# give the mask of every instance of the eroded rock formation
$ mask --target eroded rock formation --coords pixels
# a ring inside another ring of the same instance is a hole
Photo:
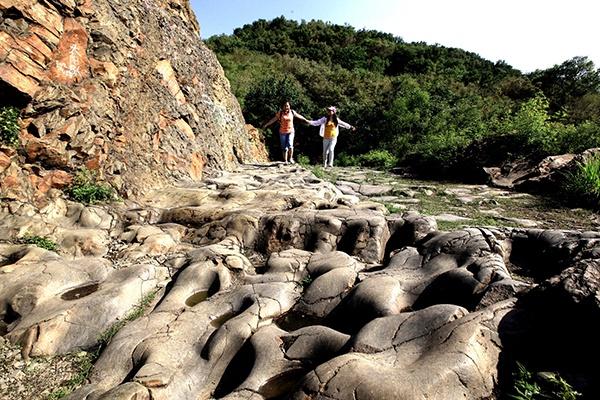
[[[484,399],[498,395],[510,365],[525,360],[578,379],[579,388],[594,394],[594,370],[575,363],[573,354],[592,344],[597,331],[570,331],[564,323],[581,325],[598,315],[600,238],[599,233],[515,228],[467,228],[449,232],[438,231],[435,220],[413,213],[390,216],[380,204],[361,200],[297,167],[276,164],[241,168],[236,172],[215,172],[201,182],[156,190],[139,202],[86,207],[57,198],[40,213],[26,207],[3,208],[0,230],[4,238],[16,235],[19,226],[54,239],[60,246],[59,254],[24,245],[4,244],[1,248],[0,313],[6,338],[23,344],[24,356],[59,354],[92,347],[103,332],[122,319],[150,292],[158,292],[147,313],[123,326],[96,362],[88,383],[72,394],[70,399],[268,399],[283,398],[306,399]],[[548,350],[558,339],[566,351]],[[585,356],[589,361],[598,354],[592,347]]]
[[[70,183],[73,172],[82,167],[97,171],[124,196],[137,195],[152,187],[162,186],[173,180],[200,179],[205,167],[231,168],[240,162],[265,161],[267,156],[257,131],[246,131],[239,106],[215,57],[199,40],[199,28],[188,1],[172,0],[82,0],[44,1],[22,0],[0,0],[0,77],[1,103],[23,107],[20,139],[24,152],[18,152],[8,148],[0,148],[0,188],[2,197],[15,198],[43,205],[51,188],[63,189]]]

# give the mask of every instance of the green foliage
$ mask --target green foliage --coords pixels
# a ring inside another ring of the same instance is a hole
[[[356,155],[350,155],[346,153],[341,153],[337,155],[336,156],[336,161],[335,159],[336,164],[343,167],[354,166],[359,166],[360,164],[360,156]]]
[[[321,179],[325,179],[325,172],[323,168],[319,166],[316,166],[312,168],[312,172],[317,178]]]
[[[79,372],[72,378],[66,382],[59,388],[50,393],[48,400],[54,400],[62,398],[68,395],[87,381],[88,377],[92,371],[95,362],[114,336],[118,333],[118,331],[128,323],[137,319],[143,315],[146,310],[155,299],[157,292],[153,291],[142,298],[138,304],[121,320],[112,325],[109,329],[102,333],[98,339],[98,344],[89,352],[83,352],[78,355],[80,359],[79,366]]]
[[[310,275],[306,275],[301,281],[300,284],[304,289],[308,288],[313,281],[314,280]]]
[[[21,239],[21,243],[37,245],[36,246],[47,250],[56,252],[58,248],[57,244],[53,241],[47,238],[35,235],[30,235],[27,234]]]
[[[509,394],[509,398],[517,400],[541,400],[545,399],[552,400],[576,400],[581,395],[576,391],[562,378],[558,374],[550,373],[541,373],[535,374],[530,371],[522,364],[517,361],[517,369],[514,375],[514,387],[511,394]]]
[[[537,86],[541,88],[543,92],[550,101],[550,108],[553,113],[561,110],[576,99],[590,93],[598,93],[600,90],[600,71],[596,69],[593,62],[586,57],[575,57],[566,61],[559,65],[556,65],[546,70],[533,72],[530,76],[533,83]]]
[[[574,172],[567,174],[563,188],[564,194],[570,202],[577,204],[596,208],[600,208],[600,156],[592,156],[582,163],[579,164]]]
[[[66,397],[76,389],[85,383],[92,370],[94,363],[98,356],[93,353],[82,352],[77,355],[78,359],[78,372],[73,377],[68,380],[60,387],[52,391],[48,396],[48,400],[57,400]]]
[[[309,157],[303,154],[302,154],[298,156],[297,156],[296,160],[299,165],[306,167],[310,166],[310,161]]]
[[[292,107],[311,120],[324,116],[324,107],[331,104],[338,106],[340,118],[360,128],[355,132],[341,132],[336,149],[338,165],[359,165],[371,162],[372,151],[387,151],[399,165],[408,165],[422,172],[439,176],[458,174],[462,177],[470,169],[478,174],[482,166],[496,165],[515,158],[540,158],[547,155],[582,150],[600,145],[600,74],[586,57],[576,57],[552,68],[525,75],[503,62],[493,63],[467,51],[422,43],[406,43],[401,39],[388,34],[316,21],[298,23],[281,17],[270,21],[260,20],[235,30],[234,35],[209,38],[206,42],[218,55],[249,123],[260,126],[274,115],[283,100],[290,100]],[[296,149],[313,160],[321,159],[321,143],[317,128],[297,124]],[[281,157],[277,135],[274,129],[265,134],[273,159]]]
[[[396,165],[397,161],[396,157],[386,150],[370,150],[370,151],[360,156],[360,165],[363,166],[383,169],[387,169],[391,168]]]
[[[84,168],[75,175],[72,185],[67,190],[68,195],[75,201],[87,204],[93,204],[98,202],[110,200],[114,198],[114,191],[110,186],[98,182],[97,173]]]
[[[404,210],[403,208],[391,203],[384,203],[384,205],[387,210],[390,214],[395,214],[399,213]]]
[[[18,124],[19,116],[19,111],[17,108],[10,106],[2,106],[0,109],[0,141],[3,143],[13,147],[18,145],[19,141],[19,122]]]

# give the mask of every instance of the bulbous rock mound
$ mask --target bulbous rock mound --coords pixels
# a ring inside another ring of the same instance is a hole
[[[61,354],[92,348],[116,325],[120,328],[101,353],[85,383],[67,398],[72,399],[385,399],[486,399],[511,390],[505,384],[511,365],[524,360],[578,379],[579,389],[596,394],[594,362],[599,352],[594,344],[599,332],[583,325],[598,316],[600,233],[509,228],[466,228],[450,232],[438,231],[435,220],[411,212],[389,216],[382,205],[342,193],[337,187],[298,167],[275,164],[240,168],[234,172],[214,171],[200,183],[189,183],[153,191],[140,202],[87,207],[57,198],[40,212],[23,206],[2,208],[0,233],[4,239],[17,235],[19,227],[55,240],[59,246],[59,254],[27,245],[6,243],[0,246],[0,331],[12,343],[20,343],[25,357]],[[133,318],[131,312],[153,292],[155,298]],[[535,286],[512,275],[516,269],[521,277],[536,278],[543,283]]]
[[[73,171],[83,167],[97,171],[124,196],[130,197],[175,180],[201,178],[205,167],[229,169],[241,162],[266,161],[266,153],[257,130],[246,130],[240,108],[215,56],[200,40],[197,22],[187,0],[60,0],[56,1],[2,0],[0,4],[0,77],[1,105],[12,105],[23,109],[20,139],[24,152],[19,152],[7,147],[0,148],[0,189],[2,197],[15,198],[43,205],[50,188],[62,189],[70,183]]]

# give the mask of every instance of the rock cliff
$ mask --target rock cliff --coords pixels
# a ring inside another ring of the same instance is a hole
[[[0,150],[0,178],[2,197],[44,203],[50,188],[63,188],[70,183],[74,171],[83,167],[97,171],[125,197],[136,196],[151,187],[162,186],[173,180],[200,179],[206,166],[227,170],[240,162],[265,161],[266,153],[256,131],[246,132],[240,108],[216,58],[199,39],[199,27],[187,0],[41,0],[0,0],[0,105],[11,105],[23,108],[19,151],[4,146]]]

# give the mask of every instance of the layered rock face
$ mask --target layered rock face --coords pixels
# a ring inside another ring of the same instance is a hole
[[[266,153],[257,133],[247,134],[239,106],[215,57],[200,41],[197,23],[187,0],[60,0],[54,1],[0,0],[0,84],[2,103],[24,108],[20,139],[25,152],[3,148],[0,152],[0,175],[2,196],[43,203],[50,188],[62,188],[69,184],[73,171],[83,167],[97,171],[125,196],[131,196],[173,180],[200,179],[205,167],[231,168],[240,162],[265,161]]]
[[[2,209],[0,229],[3,238],[16,237],[25,231],[48,237],[59,243],[59,254],[24,244],[0,244],[0,330],[12,343],[21,343],[24,357],[50,355],[93,348],[112,326],[129,319],[101,353],[86,384],[73,393],[69,399],[365,399],[482,399],[496,396],[514,360],[538,363],[537,367],[580,379],[579,386],[594,394],[594,379],[597,329],[585,325],[598,316],[600,234],[520,228],[466,228],[450,232],[438,231],[435,220],[412,212],[388,216],[382,204],[361,200],[297,167],[273,164],[243,167],[234,172],[215,172],[200,183],[184,184],[154,191],[139,202],[90,207],[55,198],[41,212],[22,206]],[[149,293],[157,293],[146,312],[134,320],[128,316]],[[532,279],[545,283],[532,286]]]

